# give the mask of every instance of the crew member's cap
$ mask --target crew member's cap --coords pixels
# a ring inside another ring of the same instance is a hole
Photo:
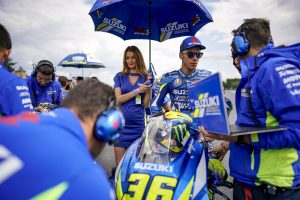
[[[206,49],[206,47],[202,45],[200,41],[197,37],[193,36],[191,36],[183,40],[180,46],[180,52],[182,52],[182,51],[190,48],[195,46],[199,46],[201,50]]]

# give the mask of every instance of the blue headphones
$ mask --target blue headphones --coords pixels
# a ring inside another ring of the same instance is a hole
[[[95,123],[94,130],[94,136],[99,140],[109,142],[110,144],[116,141],[119,137],[119,133],[124,126],[125,125],[125,121],[122,112],[116,108],[114,107],[115,103],[116,102],[112,101],[107,109],[101,113],[99,115]]]
[[[249,51],[250,47],[250,44],[244,32],[241,31],[239,27],[238,33],[234,35],[234,37],[231,44],[232,50],[231,48],[232,53],[232,57],[242,56],[246,55]],[[272,38],[270,35],[269,44],[273,46],[274,46],[274,43]]]
[[[232,46],[232,52],[233,56],[237,57],[238,56],[242,56],[247,54],[250,48],[250,45],[248,40],[243,32],[239,32],[239,33],[235,35],[232,41],[231,48]]]
[[[34,69],[32,73],[32,76],[35,77],[36,77],[37,73],[37,71],[38,73],[40,69],[39,68],[44,65],[47,65],[51,67],[53,71],[52,77],[52,81],[56,80],[55,79],[55,68],[52,62],[51,62],[47,60],[43,60],[39,61],[37,65],[34,65]]]

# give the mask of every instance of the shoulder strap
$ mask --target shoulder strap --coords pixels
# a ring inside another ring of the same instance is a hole
[[[249,111],[252,119],[257,127],[261,127],[262,125],[259,121],[254,111],[254,110],[251,99],[251,88],[247,88],[246,91],[247,96],[246,99],[247,104],[248,108]]]

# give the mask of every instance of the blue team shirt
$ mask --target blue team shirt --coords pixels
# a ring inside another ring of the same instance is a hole
[[[28,87],[25,81],[19,77],[7,71],[3,64],[0,61],[0,116],[8,116],[12,115],[17,114],[23,111],[32,111],[33,107],[31,101],[29,92]]]
[[[171,100],[172,106],[176,110],[180,111],[186,114],[191,115],[191,111],[189,103],[188,88],[188,86],[209,76],[212,74],[210,71],[197,69],[193,73],[189,75],[185,75],[181,70],[176,70],[169,73],[164,74],[160,81],[160,92],[157,98],[156,105],[160,107],[163,106],[163,103],[167,94],[169,94]]]
[[[29,113],[23,113],[17,116],[0,118],[0,144],[1,156],[0,163],[1,169],[5,166],[7,170],[0,170],[0,199],[33,199],[37,198],[44,199],[59,199],[63,200],[78,199],[88,199],[103,200],[114,199],[114,193],[102,168],[95,163],[88,150],[87,141],[79,121],[77,117],[66,108],[60,108],[48,113],[38,115]]]
[[[255,186],[260,182],[264,182],[276,186],[298,189],[300,185],[300,141],[300,58],[300,43],[295,45],[279,48],[275,48],[270,44],[266,45],[257,55],[248,57],[240,61],[241,71],[242,76],[238,87],[236,91],[236,103],[237,117],[236,124],[241,125],[255,126],[256,124],[253,115],[254,114],[258,122],[263,126],[269,127],[273,126],[282,125],[288,127],[287,130],[269,133],[260,133],[249,135],[250,145],[239,145],[235,143],[230,143],[230,156],[229,163],[231,176],[244,183]],[[249,108],[249,97],[251,100],[252,109]],[[271,160],[277,163],[273,166]],[[250,96],[247,91],[250,90]]]
[[[49,83],[45,86],[43,86],[39,85],[35,77],[31,76],[26,79],[30,94],[33,106],[35,107],[39,105],[41,103],[49,103],[57,105],[61,105],[60,104],[62,100],[62,91],[61,86],[59,82],[55,80]]]
[[[144,95],[142,93],[141,98],[141,103],[137,104],[136,102],[136,98],[133,98],[126,102],[122,104],[121,105],[121,110],[124,116],[125,120],[125,126],[121,131],[119,140],[122,141],[127,140],[126,144],[125,144],[121,146],[128,147],[135,140],[141,136],[144,130],[145,126],[144,115],[145,117],[145,112],[144,108],[142,104]],[[128,74],[120,73],[115,74],[117,75],[114,78],[114,88],[120,88],[121,90],[121,94],[125,94],[130,92],[139,87],[139,86],[147,81],[147,77],[145,77],[139,74],[134,74],[138,76],[139,76],[135,84],[131,85]]]

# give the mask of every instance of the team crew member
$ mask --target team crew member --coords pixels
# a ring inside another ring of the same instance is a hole
[[[262,133],[240,136],[222,136],[223,140],[230,141],[230,168],[231,176],[234,177],[234,199],[270,199],[274,200],[289,199],[300,199],[300,164],[299,160],[300,146],[300,78],[300,44],[279,48],[274,48],[273,45],[269,21],[265,19],[254,18],[252,19],[246,19],[242,25],[237,29],[233,31],[234,37],[232,43],[232,54],[235,66],[241,73],[242,78],[236,92],[236,101],[237,119],[236,124],[240,125],[257,126],[271,126],[282,125],[288,127],[288,130],[269,133]],[[202,131],[205,135],[221,140],[220,136],[207,133],[202,127]]]
[[[0,164],[1,168],[0,175],[0,195],[1,199],[55,199],[68,200],[73,199],[106,200],[115,199],[114,193],[102,168],[94,162],[93,157],[95,157],[100,153],[106,142],[114,142],[117,138],[117,132],[121,129],[124,124],[122,113],[113,107],[115,99],[113,89],[109,86],[97,80],[89,79],[74,88],[62,102],[62,107],[51,112],[37,115],[32,113],[23,113],[16,116],[0,119],[0,143],[1,159]]]
[[[42,108],[39,107],[40,104],[45,103],[52,104],[56,106],[60,105],[60,104],[62,100],[62,91],[61,86],[59,82],[55,80],[55,69],[51,61],[46,60],[42,60],[40,61],[39,61],[33,72],[31,76],[26,79],[29,89],[32,102],[33,106],[39,111],[42,111]]]
[[[10,73],[6,68],[4,64],[7,60],[11,52],[12,44],[9,32],[5,28],[1,23],[0,25],[0,82],[0,116],[6,116],[13,115],[19,113],[23,111],[32,111],[33,107],[31,101],[29,91],[26,82],[14,74]]]

